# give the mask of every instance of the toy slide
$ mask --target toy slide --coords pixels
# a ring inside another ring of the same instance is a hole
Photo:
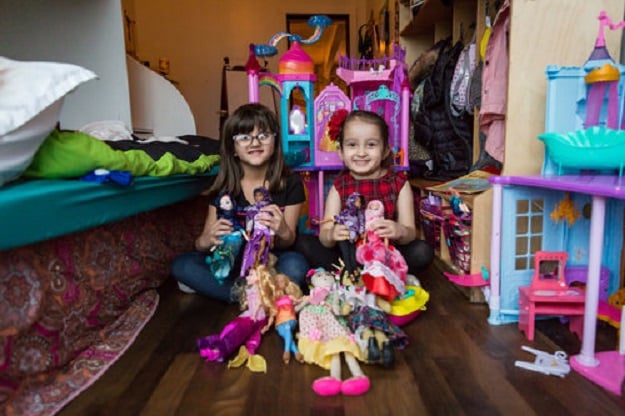
[[[478,287],[485,286],[489,285],[489,280],[485,279],[482,273],[471,274],[457,275],[447,272],[442,273],[452,282],[456,284],[461,286],[472,287]]]

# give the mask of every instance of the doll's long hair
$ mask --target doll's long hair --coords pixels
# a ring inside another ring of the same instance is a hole
[[[257,276],[257,282],[255,283],[259,289],[260,303],[268,314],[273,308],[275,288],[275,281],[273,275],[267,266],[261,264],[250,270],[256,272]],[[248,306],[247,293],[245,290],[246,285],[241,284],[236,288],[238,289],[232,288],[238,292],[238,298],[241,310],[245,310]]]

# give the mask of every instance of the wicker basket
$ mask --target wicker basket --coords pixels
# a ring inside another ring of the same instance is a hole
[[[448,246],[450,258],[452,263],[465,274],[469,274],[471,266],[471,228],[472,218],[470,214],[461,216],[455,215],[451,209],[443,211],[444,221],[442,222],[444,235]]]
[[[420,203],[420,211],[421,223],[425,239],[430,245],[437,256],[441,254],[441,237],[442,225],[445,220],[445,214],[447,211],[451,212],[451,208],[447,206],[435,205],[430,203],[428,199],[423,199]]]

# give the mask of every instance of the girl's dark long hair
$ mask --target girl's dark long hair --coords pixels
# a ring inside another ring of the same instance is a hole
[[[290,171],[285,162],[279,124],[276,115],[264,105],[255,103],[241,105],[226,121],[223,128],[222,140],[220,146],[220,159],[219,171],[212,186],[209,190],[209,197],[214,198],[222,191],[227,190],[236,196],[242,193],[240,182],[244,174],[238,157],[235,157],[235,143],[232,137],[238,134],[250,134],[256,126],[259,132],[269,132],[275,134],[274,143],[274,151],[269,161],[265,179],[268,184],[269,193],[276,193],[283,192],[286,188],[286,180]]]

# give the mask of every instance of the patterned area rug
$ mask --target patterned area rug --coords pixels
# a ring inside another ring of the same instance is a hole
[[[32,377],[24,383],[19,391],[4,403],[4,415],[25,415],[34,416],[53,415],[57,413],[72,400],[92,385],[132,344],[145,325],[152,317],[158,305],[159,296],[156,290],[152,289],[142,293],[131,303],[130,307],[113,322],[102,329],[99,333],[99,340],[91,345],[66,365],[57,370],[52,371]]]

